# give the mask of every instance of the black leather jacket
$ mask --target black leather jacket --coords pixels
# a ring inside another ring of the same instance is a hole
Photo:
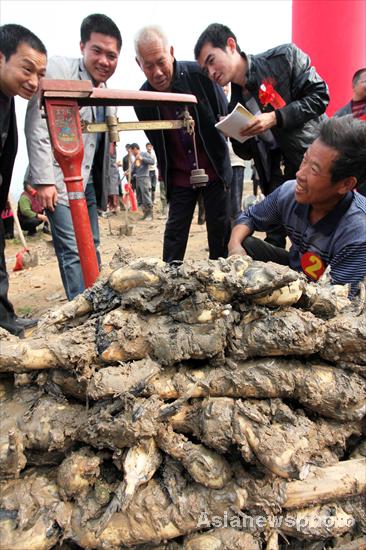
[[[225,138],[214,126],[219,119],[218,117],[226,115],[228,106],[226,98],[221,88],[210,80],[203,72],[196,62],[182,61],[175,61],[172,92],[181,93],[189,93],[195,95],[198,101],[197,105],[193,105],[193,117],[196,123],[195,130],[200,135],[205,151],[211,162],[219,178],[225,186],[229,186],[232,178],[232,172],[228,149]],[[168,177],[168,158],[166,148],[165,131],[154,130],[156,131],[144,131],[154,147],[161,176],[167,184],[168,198],[170,183]],[[136,106],[135,111],[139,120],[158,120],[162,117],[158,106]],[[141,86],[141,90],[155,91],[147,81]]]
[[[319,123],[326,117],[324,113],[329,102],[328,86],[311,65],[310,58],[301,50],[293,44],[284,44],[257,55],[250,55],[240,54],[248,61],[247,88],[255,99],[263,112],[274,111],[272,106],[262,107],[258,97],[259,88],[263,81],[267,79],[272,80],[275,89],[286,102],[286,106],[276,111],[277,123],[271,130],[283,154],[284,162],[299,167],[305,151],[317,135]],[[255,141],[251,139],[241,144],[232,139],[234,151],[240,156],[245,159],[255,158]],[[233,84],[229,112],[233,109],[238,101],[243,103],[242,90],[239,85]]]

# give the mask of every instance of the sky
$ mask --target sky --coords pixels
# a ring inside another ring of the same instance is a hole
[[[108,88],[131,90],[139,89],[145,79],[141,69],[136,65],[134,47],[134,36],[141,27],[152,24],[159,24],[167,34],[178,60],[192,60],[194,46],[200,34],[209,23],[218,22],[228,25],[236,35],[241,48],[248,53],[258,53],[282,43],[291,42],[291,0],[159,0],[118,0],[101,2],[100,0],[0,0],[0,24],[13,23],[20,24],[30,29],[43,41],[48,51],[48,55],[63,55],[67,57],[79,57],[80,25],[83,18],[92,13],[103,13],[113,19],[121,31],[123,44],[116,72],[108,82]],[[22,189],[24,175],[27,164],[27,156],[23,128],[27,101],[16,97],[19,138],[19,147],[12,180],[11,193],[17,198]],[[137,141],[143,149],[147,140],[142,132],[120,132],[120,143],[118,147],[119,160],[125,153],[124,146],[126,142]],[[119,121],[128,121],[136,119],[132,108],[122,107],[119,111]]]

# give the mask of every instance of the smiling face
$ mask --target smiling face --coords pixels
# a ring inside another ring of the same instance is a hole
[[[136,60],[146,77],[151,86],[156,90],[162,92],[167,92],[171,90],[174,70],[174,52],[173,47],[164,46],[162,39],[158,37],[148,42],[143,42],[139,44],[138,53]]]
[[[337,159],[339,155],[338,151],[322,143],[318,137],[310,146],[306,152],[302,162],[296,175],[297,184],[295,190],[295,198],[298,203],[311,205],[314,209],[329,211],[340,201],[350,188],[350,177],[333,184],[331,178],[331,167],[333,162]]]
[[[26,43],[21,43],[14,54],[12,54],[6,61],[4,53],[0,52],[0,89],[3,94],[8,97],[13,97],[18,95],[27,100],[31,99],[38,89],[40,80],[45,75],[46,71],[47,58],[45,54],[41,53],[34,49]]]
[[[84,43],[80,42],[80,47],[86,69],[92,78],[93,81],[96,86],[107,81],[114,73],[117,66],[119,54],[117,39],[111,36],[95,32],[92,32],[88,41]]]

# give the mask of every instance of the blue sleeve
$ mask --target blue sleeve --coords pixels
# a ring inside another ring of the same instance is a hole
[[[280,203],[280,196],[281,186],[280,186],[263,200],[259,203],[249,207],[246,211],[241,213],[237,218],[236,225],[242,224],[248,226],[252,232],[255,231],[267,231],[281,224],[282,224],[282,217]]]
[[[331,279],[333,284],[337,284],[344,285],[348,283],[351,284],[351,290],[349,296],[351,299],[357,292],[358,283],[366,276],[366,242],[346,246],[337,254],[332,259],[330,263],[331,272],[330,273]]]

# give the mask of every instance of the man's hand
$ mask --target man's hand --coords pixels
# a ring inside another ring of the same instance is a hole
[[[117,209],[118,205],[119,195],[109,195],[108,198],[108,208],[109,210],[114,211]]]
[[[248,254],[242,246],[243,241],[251,234],[250,228],[244,224],[238,224],[233,228],[228,245],[228,255],[231,256],[237,254],[243,256]]]
[[[255,117],[251,123],[240,131],[240,135],[244,137],[252,137],[260,134],[271,128],[276,125],[276,116],[274,111],[268,113],[263,113],[259,115],[255,116]]]
[[[44,222],[48,221],[48,220],[47,216],[41,213],[38,213],[37,215],[37,219],[38,219]]]
[[[245,256],[247,254],[245,250],[241,245],[242,244],[232,244],[231,247],[229,242],[228,249],[228,256],[239,255]]]
[[[39,201],[44,209],[47,209],[53,212],[57,203],[57,198],[58,198],[56,186],[52,184],[50,185],[41,185],[37,186],[37,194]]]

